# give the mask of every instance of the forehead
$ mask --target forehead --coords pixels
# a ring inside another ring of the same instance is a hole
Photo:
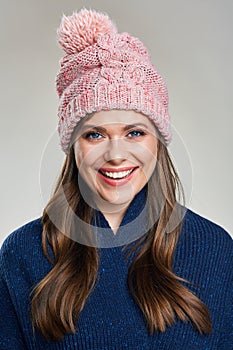
[[[87,118],[86,118],[82,121],[82,125],[84,126],[88,124],[99,126],[119,124],[136,124],[140,123],[151,129],[154,129],[154,123],[146,116],[140,113],[134,111],[128,110],[130,111],[120,110],[112,110],[108,111],[103,111],[97,112]]]

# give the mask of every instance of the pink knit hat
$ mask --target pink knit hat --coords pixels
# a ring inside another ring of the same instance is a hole
[[[171,137],[168,109],[168,94],[165,82],[152,65],[149,54],[143,44],[136,38],[126,33],[118,33],[116,27],[107,15],[91,10],[83,9],[69,17],[63,16],[58,32],[58,41],[66,53],[60,63],[60,70],[56,80],[57,91],[60,99],[58,114],[59,120],[58,130],[60,137],[61,146],[64,152],[68,151],[72,132],[80,119],[93,112],[116,109],[133,110],[140,112],[152,119],[163,137],[166,144],[169,144]]]

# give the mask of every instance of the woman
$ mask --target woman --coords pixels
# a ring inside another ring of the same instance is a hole
[[[44,210],[42,218],[33,221],[13,232],[5,241],[1,250],[0,286],[1,296],[0,341],[1,349],[200,349],[232,349],[232,239],[222,228],[187,209],[178,203],[178,194],[182,195],[182,188],[166,148],[171,140],[167,90],[162,78],[152,65],[148,52],[140,41],[126,33],[119,34],[113,24],[106,15],[85,9],[68,17],[64,17],[58,32],[59,42],[65,51],[56,83],[60,99],[58,128],[62,149],[67,155],[52,198]]]

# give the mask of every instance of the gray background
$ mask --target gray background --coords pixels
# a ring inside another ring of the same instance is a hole
[[[150,52],[154,64],[167,83],[170,100],[170,113],[172,120],[174,140],[171,150],[174,159],[178,159],[177,165],[187,193],[187,205],[193,210],[219,224],[233,234],[232,200],[233,196],[232,179],[232,151],[233,71],[232,67],[233,57],[233,0],[162,0],[135,1],[131,0],[109,1],[105,0],[85,1],[57,0],[37,1],[33,0],[7,1],[0,0],[0,27],[1,127],[1,179],[0,183],[1,197],[0,209],[1,215],[0,243],[14,229],[41,215],[64,157],[58,146],[58,141],[56,136],[58,99],[56,94],[54,81],[59,68],[59,60],[63,54],[56,41],[56,30],[60,23],[62,13],[68,15],[84,6],[107,12],[117,25],[119,32],[126,31],[142,40]]]

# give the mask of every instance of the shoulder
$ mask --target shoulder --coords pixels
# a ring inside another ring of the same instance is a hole
[[[187,208],[182,226],[176,252],[176,256],[180,264],[184,263],[188,268],[193,270],[197,269],[197,273],[200,274],[200,270],[205,270],[208,272],[213,271],[213,277],[216,274],[222,273],[227,270],[233,271],[228,267],[232,265],[233,249],[233,240],[229,233],[225,231],[222,227],[211,221],[188,209]]]
[[[5,240],[0,250],[0,276],[8,285],[10,289],[17,288],[17,284],[21,283],[22,288],[27,284],[32,285],[36,285],[51,269],[53,267],[45,255],[42,244],[42,236],[43,226],[41,218],[38,218],[20,227],[11,233]],[[52,258],[53,258],[52,252],[49,245],[48,250]]]
[[[209,285],[207,289],[211,287],[211,294],[218,284],[219,288],[229,290],[232,279],[232,268],[233,248],[233,240],[229,233],[215,223],[188,209],[186,209],[185,217],[184,218],[176,251],[174,265],[177,274],[186,279],[194,282],[203,287],[204,286]]]
[[[34,251],[34,252],[39,250],[41,246],[42,229],[42,225],[41,218],[37,218],[29,222],[13,231],[4,241],[1,247],[0,252],[0,261],[1,265],[7,260],[12,260],[16,261],[18,256],[25,256]]]
[[[183,235],[187,240],[189,238],[193,240],[197,240],[197,238],[199,242],[211,243],[211,241],[214,246],[216,243],[220,243],[226,245],[232,248],[233,240],[230,234],[223,228],[217,224],[206,218],[196,213],[191,210],[186,208],[186,212],[184,218],[182,226],[181,239]]]
[[[11,233],[10,233],[4,241],[2,245],[1,250],[3,249],[4,250],[8,248],[8,247],[12,247],[16,245],[26,244],[30,242],[31,241],[37,241],[41,238],[42,228],[42,223],[41,218],[37,218],[16,229]]]

